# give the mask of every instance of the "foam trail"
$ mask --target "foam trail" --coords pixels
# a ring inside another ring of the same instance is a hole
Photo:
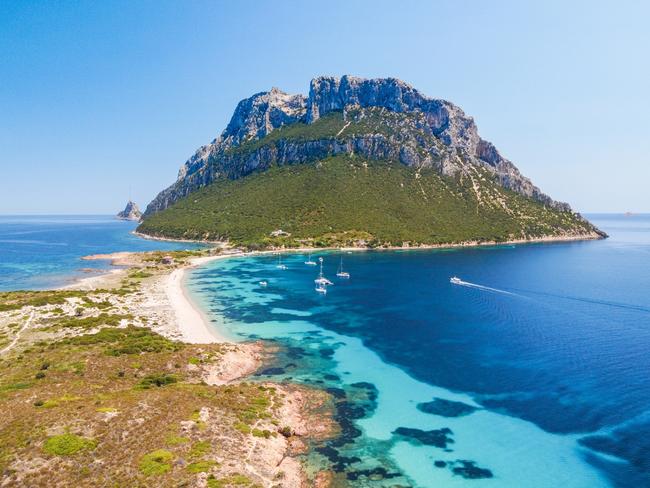
[[[599,305],[632,310],[643,312],[650,313],[650,308],[641,305],[631,304],[585,297],[580,297],[542,292],[529,290],[522,290],[518,289],[517,291],[527,294],[550,297]]]
[[[650,313],[650,308],[640,305],[630,304],[611,301],[598,299],[594,299],[586,297],[580,297],[542,292],[530,290],[516,289],[519,293],[511,292],[504,290],[485,286],[460,280],[460,283],[454,283],[460,286],[464,286],[477,289],[515,296],[523,298],[529,298],[524,295],[535,295],[555,298],[599,305]]]
[[[464,286],[483,290],[488,291],[504,294],[515,296],[520,296],[520,295],[508,291],[481,285],[464,281],[461,281],[455,284],[459,286]]]

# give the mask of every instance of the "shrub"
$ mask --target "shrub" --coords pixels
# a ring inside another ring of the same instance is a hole
[[[250,426],[243,422],[238,422],[234,424],[234,428],[239,431],[245,434],[250,434],[251,430]]]
[[[61,344],[84,345],[106,345],[105,354],[112,356],[118,356],[126,354],[139,354],[143,352],[172,352],[177,351],[183,348],[183,344],[179,342],[174,342],[159,335],[146,328],[130,326],[125,328],[117,328],[107,327],[94,334],[87,334],[64,340],[60,342]]]
[[[211,445],[209,441],[200,441],[193,444],[191,448],[189,453],[190,457],[194,458],[201,457],[209,452],[211,448]]]
[[[44,451],[49,454],[61,456],[66,456],[73,455],[81,451],[86,451],[96,449],[97,443],[95,440],[82,437],[69,433],[50,437],[45,441],[43,448]]]
[[[167,445],[171,446],[175,446],[185,444],[189,442],[191,440],[187,437],[178,436],[174,435],[171,435],[167,437],[166,441]]]
[[[215,466],[217,463],[214,461],[208,461],[205,460],[191,463],[187,466],[187,470],[192,473],[200,473],[209,471],[211,467]]]
[[[93,317],[82,317],[83,313],[83,309],[78,309],[74,317],[67,317],[60,320],[55,325],[66,328],[74,328],[91,329],[103,326],[110,326],[114,327],[120,325],[121,321],[134,318],[128,314],[111,314],[104,312],[97,316]]]
[[[211,475],[207,479],[208,488],[224,488],[230,486],[243,486],[252,485],[252,481],[244,475],[238,474],[234,474],[228,476],[224,478],[218,479]]]
[[[176,383],[178,380],[176,376],[174,375],[162,373],[155,374],[151,374],[146,376],[138,383],[137,387],[140,389],[148,389],[154,386],[157,387],[163,387],[172,384]]]
[[[252,431],[252,435],[256,437],[261,437],[267,439],[271,437],[271,433],[269,430],[263,429],[265,430],[253,429]]]
[[[67,298],[84,296],[86,292],[74,290],[56,290],[52,291],[22,291],[0,292],[0,311],[6,311],[19,309],[25,306],[29,306],[38,307],[48,305],[57,305],[64,304]]]
[[[171,470],[171,461],[173,458],[173,454],[169,451],[162,449],[158,449],[147,454],[140,460],[139,468],[142,473],[147,476],[163,474]]]
[[[281,435],[287,438],[291,437],[293,434],[291,427],[287,426],[281,427],[278,431]]]

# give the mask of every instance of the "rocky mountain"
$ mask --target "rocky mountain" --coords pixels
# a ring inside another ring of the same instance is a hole
[[[181,168],[176,182],[157,196],[147,207],[145,215],[162,210],[189,193],[222,177],[235,179],[267,166],[272,162],[283,164],[305,162],[343,153],[362,155],[371,159],[391,158],[414,168],[435,168],[440,174],[450,176],[471,172],[470,166],[484,167],[497,177],[502,186],[555,207],[569,210],[568,205],[556,202],[543,193],[491,144],[479,137],[475,121],[451,102],[427,97],[399,79],[366,79],[344,76],[314,78],[310,84],[309,96],[287,94],[274,87],[270,92],[261,92],[239,103],[228,125],[221,135],[209,144],[200,148]],[[332,112],[342,113],[345,124],[367,124],[367,120],[385,116],[390,133],[369,126],[366,131],[350,130],[330,135],[324,139],[300,145],[279,145],[274,148],[260,147],[252,152],[234,150],[245,144],[264,138],[277,129],[297,123],[310,125]]]
[[[274,168],[319,164],[332,158],[348,158],[353,166],[359,159],[371,164],[389,161],[406,168],[415,179],[428,174],[433,191],[454,187],[470,193],[456,201],[458,194],[452,192],[451,200],[462,206],[469,197],[480,206],[499,207],[501,212],[515,219],[508,204],[512,194],[535,203],[541,208],[571,216],[578,226],[565,229],[567,233],[590,233],[596,231],[579,216],[574,214],[567,204],[555,201],[541,191],[491,144],[480,137],[474,120],[449,101],[427,97],[406,83],[394,78],[369,79],[345,76],[316,78],[311,81],[308,96],[287,94],[276,88],[253,95],[238,104],[228,125],[219,137],[199,149],[181,168],[176,182],[159,194],[148,206],[144,215],[146,225],[149,218],[204,188],[228,186],[228,182],[247,180],[249,175],[262,174]],[[523,226],[507,235],[528,238],[530,233],[524,229],[528,216],[519,216]],[[206,224],[195,226],[195,234],[203,230],[214,237],[221,231],[214,228],[207,230]],[[381,187],[389,194],[380,196],[386,201],[396,190]],[[152,224],[142,226],[156,233]],[[559,228],[549,234],[565,232]],[[539,227],[537,234],[546,235]]]
[[[116,217],[119,219],[126,220],[138,221],[142,218],[142,214],[138,207],[136,203],[130,200],[129,200],[126,205],[123,211],[117,213]]]

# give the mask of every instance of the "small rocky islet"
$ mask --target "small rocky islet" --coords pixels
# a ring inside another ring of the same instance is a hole
[[[129,200],[123,210],[117,213],[116,218],[123,220],[136,221],[140,221],[142,217],[142,213],[136,203],[130,200]]]

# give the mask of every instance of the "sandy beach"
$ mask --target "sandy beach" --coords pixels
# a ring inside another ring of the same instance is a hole
[[[183,342],[202,344],[217,342],[226,342],[226,339],[222,336],[208,323],[206,318],[199,308],[192,303],[188,295],[184,285],[185,274],[187,268],[181,268],[173,271],[166,277],[164,278],[166,295],[173,310],[178,328],[182,334]]]
[[[196,257],[168,272],[157,276],[152,280],[142,282],[147,299],[139,303],[130,303],[140,312],[145,311],[149,313],[157,309],[156,317],[164,316],[165,326],[156,330],[164,335],[189,343],[202,344],[229,342],[214,327],[210,325],[207,318],[198,306],[192,302],[185,287],[185,277],[187,270],[207,263],[211,261],[228,257],[228,255],[217,255]],[[139,265],[140,253],[118,252],[117,253],[92,255],[83,257],[84,260],[104,260],[109,261],[111,266],[119,266],[119,269],[112,269],[105,273],[99,275],[82,278],[73,283],[60,288],[71,290],[90,290],[116,287],[127,275],[130,268]]]

